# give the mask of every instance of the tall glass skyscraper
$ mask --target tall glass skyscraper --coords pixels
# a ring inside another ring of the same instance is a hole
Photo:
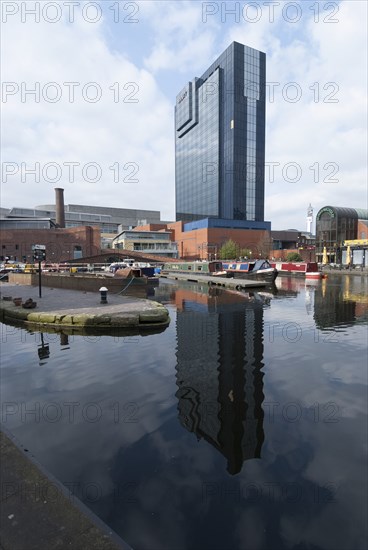
[[[200,78],[195,78],[185,86],[177,96],[175,110],[176,174],[176,219],[188,222],[208,218],[217,218],[227,220],[244,220],[256,222],[264,222],[264,175],[265,153],[265,72],[266,61],[264,53],[234,41],[205,72]]]

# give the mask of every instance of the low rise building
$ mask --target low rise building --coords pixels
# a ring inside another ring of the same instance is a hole
[[[316,251],[317,261],[327,263],[346,263],[346,252],[345,241],[350,241],[367,238],[368,214],[368,210],[351,208],[328,206],[323,206],[316,215]],[[363,245],[362,253],[356,253],[356,263],[359,265],[368,265],[368,259]],[[327,262],[323,260],[327,258]]]
[[[117,233],[121,233],[125,230],[130,230],[138,225],[153,223],[157,224],[161,223],[159,211],[73,204],[64,204],[64,190],[60,188],[55,188],[55,204],[45,204],[32,208],[14,207],[9,209],[1,207],[0,225],[2,232],[2,239],[0,255],[4,261],[6,258],[18,261],[29,261],[32,257],[32,244],[50,244],[53,256],[49,261],[58,261],[66,259],[76,259],[82,256],[90,256],[98,254],[101,249],[113,248],[113,240]],[[168,250],[168,255],[175,257],[176,246],[165,241],[160,248],[157,240],[157,250]],[[43,229],[46,233],[36,233]]]
[[[264,257],[269,257],[271,242],[270,231],[265,227],[270,227],[269,222],[251,222],[239,220],[227,220],[211,219],[205,219],[186,223],[180,221],[157,226],[148,225],[135,228],[135,231],[148,231],[154,228],[169,231],[171,235],[171,240],[177,244],[178,257],[187,260],[213,260],[218,258],[221,246],[231,239],[240,246],[238,248],[246,248],[250,250],[253,258]]]
[[[158,231],[146,230],[131,230],[127,231],[123,231],[112,240],[112,248],[117,249],[121,248],[127,250],[136,251],[144,253],[174,258],[178,258],[178,252],[177,243],[171,240],[172,232],[162,230]]]
[[[294,229],[290,229],[286,230],[271,230],[272,245],[272,249],[270,253],[270,257],[276,260],[286,260],[288,254],[292,252],[298,253],[302,257],[303,261],[315,261],[315,236],[308,232],[304,232]]]
[[[100,231],[98,227],[85,226],[74,228],[57,228],[53,226],[49,228],[38,228],[30,227],[6,229],[1,230],[1,251],[0,256],[1,261],[11,260],[20,262],[31,263],[33,259],[33,246],[37,244],[46,246],[46,257],[47,261],[54,263],[71,260],[93,255],[99,253],[100,249]]]
[[[119,208],[87,205],[66,204],[64,207],[66,228],[86,226],[98,226],[102,233],[117,234],[121,226],[120,231],[124,229],[129,229],[135,226],[150,223],[155,223],[160,222],[160,212],[148,210]],[[56,204],[47,204],[31,208],[15,207],[8,209],[3,209],[2,218],[50,218],[55,224],[56,218]]]
[[[348,265],[347,264],[364,267],[368,267],[368,239],[356,239],[352,240],[346,240],[342,249],[342,264]]]

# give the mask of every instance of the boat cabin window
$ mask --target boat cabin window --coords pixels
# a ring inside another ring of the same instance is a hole
[[[264,268],[263,269],[269,268],[271,267],[268,261],[263,259],[261,260],[257,260],[255,263],[254,269],[256,270]]]
[[[214,273],[212,272],[221,271],[222,269],[222,263],[217,261],[213,261],[208,263],[208,268],[209,272]]]

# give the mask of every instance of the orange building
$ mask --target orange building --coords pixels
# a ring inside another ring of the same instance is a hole
[[[172,240],[177,242],[179,258],[190,260],[200,259],[209,260],[217,259],[221,246],[227,241],[231,239],[238,244],[240,248],[248,248],[252,253],[252,258],[265,257],[269,257],[271,245],[271,238],[270,231],[262,229],[241,229],[221,227],[205,227],[188,230],[188,224],[180,221],[166,224],[152,224],[136,227],[135,230],[155,231],[160,230],[171,231],[172,236]]]

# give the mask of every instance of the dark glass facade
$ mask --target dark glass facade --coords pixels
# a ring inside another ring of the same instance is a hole
[[[334,262],[339,263],[342,261],[342,249],[345,240],[353,240],[358,238],[358,220],[368,220],[368,210],[329,206],[325,206],[318,211],[316,218],[316,251],[317,261],[322,261],[324,248],[326,250],[328,263]]]
[[[234,41],[207,70],[200,78],[195,78],[185,86],[177,96],[175,109],[176,181],[176,219],[187,222],[207,218],[218,218],[232,220],[264,221],[264,174],[265,152],[265,54]]]
[[[247,302],[228,303],[212,288],[206,302],[205,293],[201,297],[201,303],[185,297],[177,314],[177,390],[179,420],[183,427],[196,434],[198,440],[203,438],[222,454],[227,459],[227,471],[232,475],[239,473],[245,460],[260,458],[265,436],[263,426],[264,415],[262,404],[264,400],[263,385],[263,348],[263,303],[251,301]]]

